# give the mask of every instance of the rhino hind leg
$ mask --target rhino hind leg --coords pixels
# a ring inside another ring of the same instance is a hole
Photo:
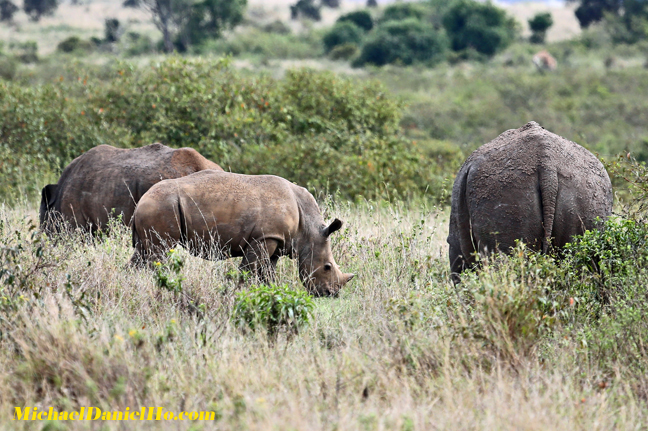
[[[255,241],[246,248],[240,265],[241,277],[240,283],[243,283],[244,274],[248,273],[258,278],[261,283],[267,284],[275,281],[276,275],[275,269],[279,256],[275,253],[279,246],[279,241],[271,239]]]

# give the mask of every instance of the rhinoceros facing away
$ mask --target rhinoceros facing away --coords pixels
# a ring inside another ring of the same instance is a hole
[[[274,269],[279,257],[285,255],[298,258],[300,278],[308,290],[318,296],[334,296],[354,276],[340,271],[332,255],[329,236],[341,228],[342,222],[336,219],[329,226],[325,225],[316,201],[307,190],[279,177],[268,175],[255,176],[213,171],[203,171],[181,178],[163,181],[153,186],[140,200],[133,217],[133,244],[136,249],[130,262],[134,265],[160,259],[169,247],[180,244],[196,256],[211,258],[243,257],[241,269],[251,271],[265,281],[274,279]]]
[[[158,143],[133,149],[120,149],[107,145],[102,145],[95,147],[73,160],[64,170],[57,184],[51,184],[43,187],[40,211],[40,226],[47,232],[57,231],[64,222],[71,226],[93,231],[105,228],[111,214],[117,215],[122,214],[122,220],[129,226],[137,202],[151,186],[164,179],[182,177],[201,170],[212,169],[223,171],[221,167],[203,157],[196,151],[190,148],[173,149]]]
[[[458,274],[475,263],[474,252],[509,251],[518,239],[533,248],[546,252],[551,247],[563,247],[572,237],[595,227],[597,218],[605,219],[611,214],[613,199],[611,181],[601,162],[586,149],[546,130],[533,121],[516,130],[509,130],[471,154],[459,171],[453,187],[448,241],[450,263],[454,281],[458,281]]]

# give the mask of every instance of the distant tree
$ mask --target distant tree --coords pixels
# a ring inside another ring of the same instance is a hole
[[[242,21],[247,0],[204,0],[200,1],[188,0],[141,0],[141,6],[150,13],[157,28],[162,32],[165,51],[171,52],[176,48],[182,51],[187,49],[190,45],[202,43],[205,39],[217,38],[221,35],[223,30],[234,27]]]
[[[353,23],[357,26],[365,31],[370,31],[373,27],[373,20],[370,13],[364,9],[360,11],[350,12],[350,13],[340,16],[337,21],[338,23],[348,21]]]
[[[449,43],[444,33],[414,18],[410,18],[405,20],[389,21],[377,27],[369,39],[364,43],[360,55],[354,65],[361,66],[368,63],[380,66],[396,63],[407,65],[417,63],[434,64],[444,59]]]
[[[327,54],[336,47],[342,45],[351,44],[356,45],[360,45],[363,37],[363,30],[350,21],[343,21],[335,24],[323,37],[323,41]]]
[[[24,0],[23,8],[25,12],[30,18],[33,21],[38,21],[43,16],[50,15],[54,13],[58,6],[58,0]]]
[[[141,1],[139,0],[124,0],[122,4],[123,7],[137,8],[141,6]]]
[[[294,5],[290,6],[291,12],[291,19],[296,20],[302,17],[317,21],[321,21],[321,5],[317,5],[314,0],[299,0]]]
[[[528,20],[529,26],[532,32],[530,40],[533,43],[544,43],[546,38],[546,34],[548,30],[553,24],[553,19],[551,13],[548,12],[544,13],[540,13],[536,14],[533,18]]]
[[[623,0],[568,0],[569,3],[579,3],[579,5],[575,11],[575,15],[579,22],[582,28],[587,28],[593,23],[601,21],[606,13],[618,14],[624,2]]]
[[[367,0],[367,7],[377,7],[378,5],[377,0]]]
[[[118,41],[121,35],[122,31],[119,20],[115,18],[109,18],[105,20],[105,41],[111,43]]]
[[[189,13],[186,20],[178,24],[180,28],[178,46],[181,50],[185,50],[191,45],[195,45],[200,44],[209,39],[216,39],[220,37],[224,31],[235,27],[243,21],[247,0],[203,0],[194,4]]]
[[[340,0],[321,0],[321,4],[324,6],[331,8],[339,8],[340,6]]]
[[[409,18],[421,19],[425,16],[426,12],[424,5],[413,3],[397,3],[386,7],[380,20],[382,22],[403,20]]]
[[[472,0],[457,0],[448,8],[443,17],[443,25],[450,38],[452,50],[459,51],[471,49],[490,57],[510,44],[516,35],[517,27],[515,20],[507,15],[505,11],[490,3],[482,3]]]
[[[17,12],[19,8],[10,0],[0,0],[0,21],[10,21],[13,19],[13,15]]]

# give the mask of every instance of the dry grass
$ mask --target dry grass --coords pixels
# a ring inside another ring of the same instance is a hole
[[[157,405],[173,410],[212,410],[219,413],[218,429],[399,430],[462,429],[570,430],[638,429],[644,426],[648,417],[645,403],[633,391],[633,383],[614,375],[606,377],[606,389],[599,388],[602,372],[595,365],[577,360],[578,339],[550,343],[550,354],[539,355],[539,349],[529,349],[513,364],[473,337],[461,335],[466,316],[458,302],[457,290],[448,282],[446,257],[447,212],[415,206],[391,205],[335,206],[327,204],[326,218],[337,216],[348,223],[333,240],[335,257],[343,270],[358,274],[337,299],[317,299],[314,323],[292,341],[269,342],[262,334],[243,335],[228,323],[237,278],[229,275],[238,263],[233,260],[215,263],[187,257],[183,272],[185,297],[157,289],[152,273],[125,268],[131,252],[129,232],[124,227],[100,242],[72,236],[46,247],[45,261],[54,265],[37,273],[34,287],[44,287],[40,299],[27,298],[10,321],[0,320],[3,336],[0,342],[0,429],[15,429],[10,419],[14,405],[67,408],[92,405],[107,409]],[[105,423],[103,429],[213,429],[211,424],[184,422]],[[11,238],[16,230],[25,234],[24,214],[35,217],[33,208],[0,209],[3,238]],[[294,263],[283,257],[278,272],[280,280],[300,289]],[[96,429],[86,422],[68,422],[69,429]],[[206,306],[203,316],[188,304],[190,300]],[[24,429],[41,429],[36,423]]]

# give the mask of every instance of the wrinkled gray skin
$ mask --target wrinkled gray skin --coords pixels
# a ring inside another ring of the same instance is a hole
[[[181,177],[206,169],[222,170],[218,165],[208,160],[191,148],[174,149],[158,143],[150,145],[134,149],[120,149],[107,145],[102,145],[95,147],[73,160],[64,170],[57,184],[51,184],[43,187],[40,211],[40,224],[42,229],[49,233],[57,232],[66,224],[74,228],[78,227],[91,232],[106,228],[110,214],[121,215],[126,226],[130,224],[136,204],[148,189],[161,180]]]
[[[241,269],[252,272],[265,282],[274,280],[276,263],[281,255],[298,258],[300,278],[309,291],[318,296],[336,296],[340,289],[354,276],[340,271],[332,255],[329,236],[341,228],[342,222],[336,219],[329,226],[325,225],[316,201],[307,190],[279,177],[268,175],[253,176],[207,170],[179,179],[162,181],[151,188],[140,200],[133,218],[133,244],[135,251],[131,260],[132,266],[161,259],[170,247],[180,244],[194,255],[207,259],[242,257]]]
[[[459,282],[458,274],[475,264],[474,252],[486,253],[496,251],[509,252],[519,239],[532,248],[546,253],[552,247],[561,248],[574,236],[596,227],[596,218],[604,219],[611,215],[613,200],[612,187],[608,174],[599,160],[586,149],[546,130],[533,121],[516,130],[509,130],[471,154],[459,171],[453,187],[448,243],[450,263],[454,281]]]

